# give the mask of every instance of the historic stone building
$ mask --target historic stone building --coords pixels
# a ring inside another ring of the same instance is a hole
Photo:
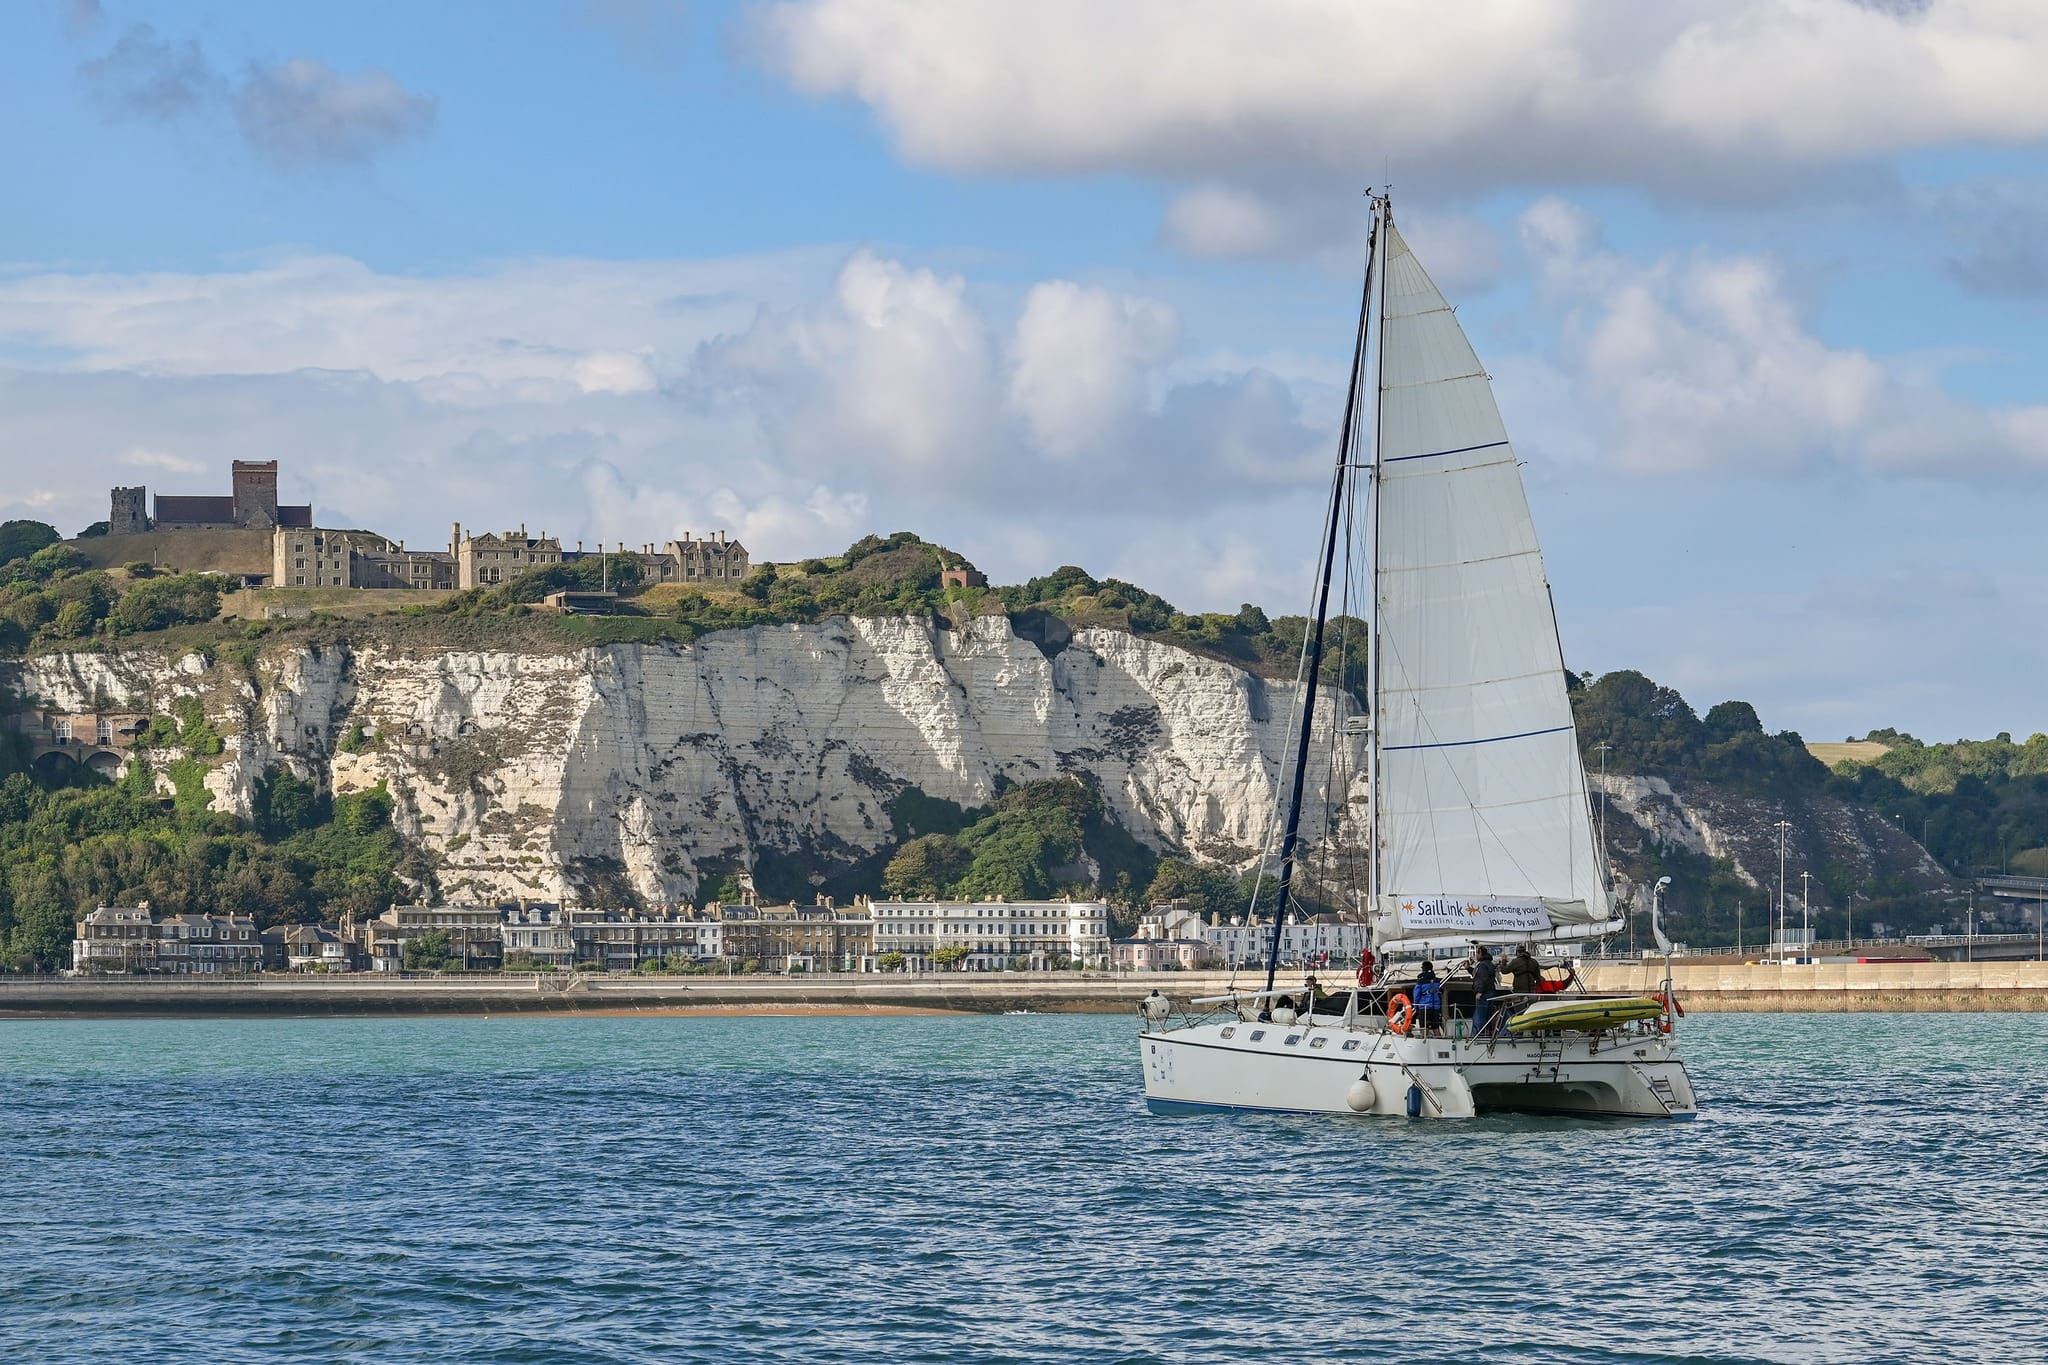
[[[281,505],[278,501],[278,461],[235,461],[231,464],[231,492],[228,496],[156,495],[154,518],[144,516],[147,487],[116,487],[110,493],[109,535],[138,534],[148,530],[209,530],[309,528],[313,525],[311,505]]]
[[[369,531],[310,528],[273,531],[271,587],[340,587],[362,589],[452,589],[455,585],[455,556],[452,552],[412,550]]]
[[[557,538],[520,529],[467,536],[456,522],[448,550],[415,550],[371,532],[310,527],[277,529],[273,533],[271,586],[282,588],[325,588],[458,590],[500,586],[530,571],[607,556],[614,562],[632,561],[645,584],[694,583],[733,585],[744,579],[751,567],[745,548],[721,532],[669,542],[659,551],[651,543],[638,550],[563,550]]]
[[[734,585],[746,577],[751,567],[747,551],[739,541],[729,539],[726,533],[718,530],[698,539],[686,531],[680,540],[671,540],[659,548],[652,543],[643,544],[638,550],[627,550],[623,543],[616,549],[584,550],[580,542],[575,550],[563,552],[562,562],[576,562],[607,555],[614,560],[628,559],[639,567],[643,584],[696,583]]]
[[[542,533],[538,536],[529,536],[524,525],[517,530],[464,537],[460,523],[455,523],[451,540],[451,551],[455,564],[456,586],[461,589],[500,585],[526,572],[562,563],[563,554],[559,540]]]

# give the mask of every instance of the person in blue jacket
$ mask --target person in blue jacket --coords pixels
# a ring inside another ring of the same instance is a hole
[[[1418,1022],[1425,1033],[1440,1028],[1442,1019],[1443,998],[1443,986],[1431,962],[1425,960],[1409,993],[1415,1008]]]

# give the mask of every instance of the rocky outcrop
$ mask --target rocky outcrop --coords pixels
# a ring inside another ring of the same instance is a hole
[[[15,690],[59,711],[119,708],[172,715],[182,699],[197,698],[227,746],[205,775],[218,807],[249,815],[263,774],[279,765],[340,792],[387,783],[399,829],[438,855],[446,894],[561,896],[603,881],[653,901],[688,898],[709,873],[786,853],[851,864],[896,842],[888,805],[909,787],[967,807],[987,803],[1006,785],[1069,772],[1091,780],[1120,824],[1150,844],[1243,866],[1255,858],[1266,831],[1294,690],[1209,658],[1112,630],[1080,630],[1063,640],[1020,637],[1004,617],[983,617],[956,631],[916,618],[848,619],[716,633],[689,645],[614,645],[578,651],[431,649],[375,641],[270,646],[252,665],[146,649],[39,656],[13,668]],[[1339,744],[1344,774],[1361,772],[1358,738],[1340,733],[1351,703],[1324,695],[1317,754]],[[1352,838],[1363,784],[1343,778],[1332,820],[1317,789],[1308,824]],[[1319,759],[1311,787],[1331,769]]]
[[[1802,794],[1795,802],[1727,791],[1707,783],[1609,774],[1605,779],[1608,852],[1616,865],[1626,865],[1643,840],[1661,847],[1674,847],[1726,862],[1740,880],[1760,890],[1775,889],[1779,872],[1779,821],[1786,821],[1785,846],[1793,894],[1801,868],[1838,868],[1859,884],[1872,884],[1883,878],[1902,878],[1924,892],[1955,892],[1959,887],[1914,838],[1877,812],[1823,793]],[[1814,906],[1828,905],[1828,888],[1817,883],[1810,888]]]

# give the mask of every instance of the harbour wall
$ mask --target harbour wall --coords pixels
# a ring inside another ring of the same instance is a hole
[[[1977,963],[1915,961],[1852,963],[1688,965],[1673,962],[1673,986],[1685,1009],[1707,1012],[2048,1012],[2048,963],[2028,961]],[[1589,990],[1608,992],[1650,992],[1662,988],[1662,960],[1637,963],[1591,965],[1582,972]]]
[[[662,1012],[858,1013],[875,1012],[1128,1012],[1155,987],[1178,1001],[1230,990],[1233,978],[1219,973],[1164,973],[1115,976],[1050,973],[668,977],[516,973],[487,975],[272,975],[248,978],[0,977],[0,1016]],[[2048,1012],[2048,962],[1673,965],[1674,987],[1689,1012]],[[1589,990],[1648,993],[1661,986],[1662,962],[1590,965],[1583,972]],[[1247,973],[1235,979],[1239,989],[1259,985]]]

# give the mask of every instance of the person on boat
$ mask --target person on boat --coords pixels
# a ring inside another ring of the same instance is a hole
[[[1376,959],[1369,945],[1362,948],[1357,973],[1357,984],[1361,989],[1373,986],[1376,967]]]
[[[1472,1017],[1472,1032],[1474,1037],[1483,1036],[1492,1015],[1494,998],[1498,991],[1498,968],[1488,947],[1480,944],[1475,949],[1472,967],[1474,1002]]]
[[[1410,996],[1419,1026],[1425,1034],[1441,1024],[1443,1001],[1443,987],[1432,962],[1425,960],[1410,990]]]
[[[1511,982],[1512,990],[1518,994],[1534,994],[1539,992],[1543,977],[1543,968],[1540,962],[1533,956],[1526,943],[1518,946],[1516,953],[1505,965],[1505,971]]]

